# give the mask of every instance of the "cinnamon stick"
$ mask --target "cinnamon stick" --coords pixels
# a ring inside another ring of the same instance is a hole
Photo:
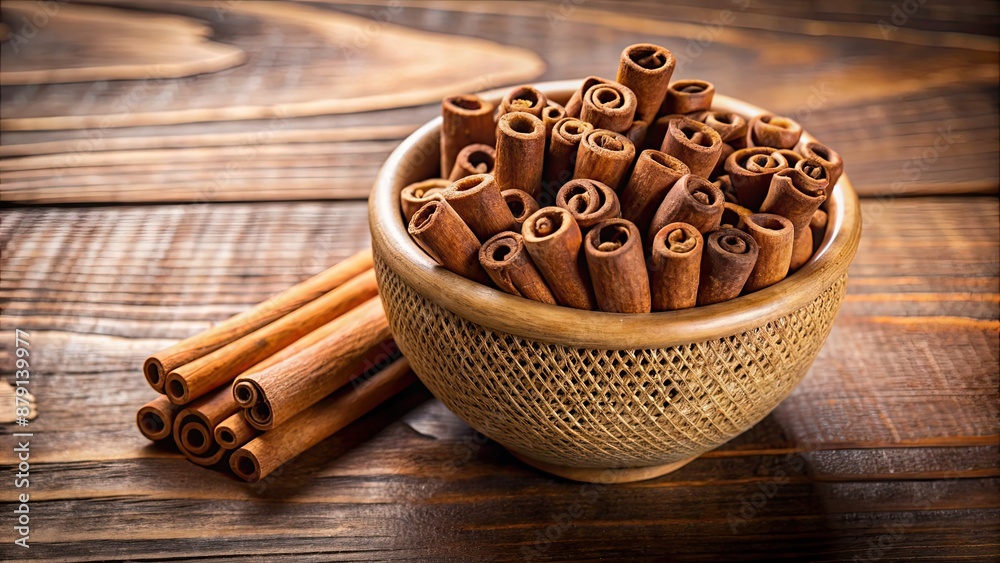
[[[769,190],[772,177],[779,171],[787,168],[787,160],[773,148],[767,147],[753,147],[737,150],[726,160],[725,169],[738,196],[739,203],[745,207],[754,211],[759,210]]]
[[[579,145],[574,173],[574,179],[585,178],[595,180],[617,190],[635,155],[635,147],[629,139],[622,135],[612,131],[600,129],[595,129],[583,137]]]
[[[522,236],[514,232],[504,232],[496,235],[484,243],[480,251],[479,258],[483,267],[499,288],[508,293],[545,303],[555,304],[556,300],[525,249]]]
[[[801,154],[805,157],[817,158],[827,169],[830,190],[836,185],[843,172],[844,166],[843,160],[837,152],[825,145],[814,141],[810,141],[801,148]]]
[[[493,146],[482,144],[472,144],[462,149],[457,156],[453,167],[449,176],[449,181],[453,182],[467,176],[475,174],[488,174],[493,172],[495,161],[495,150]]]
[[[801,125],[789,118],[767,114],[754,117],[749,123],[746,138],[746,147],[763,146],[779,149],[792,149],[797,144],[802,133]]]
[[[441,174],[443,178],[450,175],[457,155],[464,147],[473,144],[495,145],[494,105],[474,95],[458,95],[444,98],[442,102],[441,151]]]
[[[413,216],[408,226],[408,232],[422,249],[441,266],[466,278],[488,284],[488,278],[478,263],[479,240],[452,207],[445,200],[428,202]]]
[[[515,226],[515,219],[502,195],[498,184],[491,174],[475,174],[457,180],[442,193],[443,197],[481,242],[500,232],[512,230]]]
[[[631,125],[634,119],[637,104],[635,94],[627,87],[616,82],[611,82],[602,84],[596,84],[590,88],[583,94],[580,119],[593,124],[596,129],[604,129],[620,133],[628,129]]]
[[[408,185],[401,190],[401,204],[404,217],[408,223],[413,215],[426,203],[433,200],[440,199],[440,195],[452,182],[442,178],[434,178],[417,182]]]
[[[137,413],[137,425],[141,433],[148,439],[154,441],[165,439],[171,435],[173,422],[178,412],[183,409],[183,406],[173,404],[165,396],[161,395],[139,409]]]
[[[366,249],[321,273],[274,296],[251,309],[230,318],[203,332],[181,341],[151,356],[144,362],[143,371],[147,381],[155,390],[162,393],[167,374],[177,368],[224,346],[262,327],[343,284],[365,270],[373,268],[371,249]]]
[[[663,144],[669,125],[672,120],[681,118],[686,116],[679,114],[667,114],[657,118],[651,123],[647,129],[645,140],[641,146],[642,150],[660,150]]]
[[[600,221],[588,232],[584,242],[584,251],[597,303],[601,311],[619,313],[650,313],[650,289],[639,230],[632,222],[619,218],[613,218]]]
[[[538,270],[546,281],[556,300],[560,305],[591,310],[597,306],[591,288],[588,274],[581,255],[582,234],[570,211],[557,207],[544,207],[528,218],[522,228],[523,243]]]
[[[593,125],[575,118],[567,117],[556,123],[551,132],[544,171],[544,188],[540,200],[543,205],[550,205],[554,204],[556,194],[559,188],[573,177],[579,145],[584,136],[594,130]]]
[[[191,461],[199,465],[208,466],[218,463],[227,452],[214,441],[213,430],[218,424],[238,411],[238,407],[233,399],[231,386],[224,386],[214,390],[180,411],[175,419],[172,431],[174,440],[180,452]],[[198,449],[198,454],[191,450],[191,445]]]
[[[702,234],[692,225],[678,222],[667,225],[657,232],[652,243],[649,272],[651,291],[651,307],[653,311],[667,311],[691,308],[696,305],[700,279],[701,263],[704,245]]]
[[[714,85],[707,81],[691,79],[693,80],[679,80],[669,85],[659,111],[659,115],[672,114],[687,114],[700,111],[710,110],[715,91]]]
[[[685,117],[681,117],[670,121],[660,151],[675,157],[685,163],[690,168],[691,174],[708,179],[720,157],[723,144],[719,135],[715,130],[704,124]]]
[[[630,89],[634,93],[637,100],[636,119],[649,122],[656,118],[658,111],[664,100],[676,62],[672,53],[667,48],[652,44],[635,44],[625,48],[621,54],[616,81]]]
[[[223,448],[229,450],[235,449],[259,435],[260,431],[250,425],[245,416],[242,412],[237,412],[218,424],[214,430],[214,440]]]
[[[703,123],[716,131],[724,143],[728,143],[742,139],[745,135],[748,127],[748,121],[742,116],[733,112],[711,111],[701,111],[691,116],[692,119]]]
[[[791,221],[797,233],[802,230],[807,229],[814,213],[825,200],[826,180],[815,180],[799,169],[784,169],[775,174],[766,197],[760,208],[761,213],[772,213],[786,217]]]
[[[542,111],[541,118],[545,126],[547,139],[551,139],[551,132],[557,122],[567,117],[566,112],[564,107],[556,103],[549,100],[548,104]]]
[[[546,130],[542,121],[533,115],[525,112],[506,113],[500,118],[497,128],[496,160],[493,174],[502,189],[519,189],[536,197],[540,194],[545,155]]]
[[[530,195],[523,191],[514,189],[501,191],[501,193],[509,210],[513,216],[515,221],[515,226],[514,231],[520,232],[523,222],[532,214],[540,208],[538,202]]]
[[[794,228],[789,220],[779,215],[761,213],[748,216],[744,220],[744,230],[754,238],[758,245],[758,255],[754,266],[743,288],[743,292],[751,293],[770,286],[780,281],[786,277],[791,262],[794,236]]]
[[[677,158],[656,150],[644,150],[638,157],[629,182],[621,193],[620,201],[622,217],[636,224],[641,232],[648,232],[650,222],[660,203],[673,186],[681,177],[690,173],[689,168]]]
[[[828,215],[823,209],[817,209],[810,221],[809,227],[812,232],[813,246],[813,252],[815,253],[825,236],[828,220]]]
[[[609,84],[613,81],[595,76],[588,76],[581,84],[581,85],[571,96],[565,106],[566,116],[574,118],[580,118],[583,104],[583,96],[588,89],[597,84]]]
[[[688,223],[704,233],[716,230],[720,225],[725,202],[724,197],[718,188],[704,179],[689,173],[680,178],[665,196],[653,217],[648,234],[649,241],[653,239],[658,231],[668,224],[679,222]]]
[[[792,167],[803,172],[807,177],[816,182],[824,185],[824,193],[827,198],[833,186],[830,182],[830,178],[828,166],[821,159],[814,157],[803,157]]]
[[[556,197],[556,205],[569,211],[582,231],[586,231],[599,222],[612,218],[620,217],[620,204],[616,193],[608,186],[596,180],[584,179],[575,179],[566,183],[559,191]]]
[[[812,230],[808,228],[796,232],[793,241],[792,253],[789,270],[791,272],[795,272],[807,263],[812,256],[814,246],[813,241]]]
[[[736,229],[720,229],[706,235],[701,267],[697,305],[704,306],[728,300],[738,296],[751,273],[758,256],[758,246],[754,238],[747,233]]]
[[[529,85],[521,85],[510,90],[505,96],[502,101],[499,109],[500,113],[497,118],[510,113],[519,112],[529,113],[537,118],[541,119],[543,110],[548,106],[548,102],[547,98],[541,91],[534,87]]]
[[[265,477],[286,462],[342,429],[386,400],[415,382],[416,378],[405,358],[401,358],[372,377],[366,379],[357,386],[344,388],[304,410],[282,425],[253,439],[234,453],[230,459],[230,467],[238,477],[249,482],[255,482]]]
[[[175,369],[168,375],[165,387],[167,397],[175,404],[187,403],[230,381],[243,371],[295,341],[311,331],[354,308],[377,294],[378,290],[373,270],[368,270],[341,286],[279,319],[194,361]]]

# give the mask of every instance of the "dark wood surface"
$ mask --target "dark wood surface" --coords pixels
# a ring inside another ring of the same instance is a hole
[[[5,209],[0,212],[0,378],[8,382],[14,367],[14,329],[29,331],[37,417],[31,423],[31,550],[12,546],[12,513],[0,517],[0,559],[134,560],[294,556],[307,560],[425,560],[750,559],[987,561],[1000,555],[1000,218],[998,199],[998,7],[992,2],[927,2],[892,31],[893,2],[808,3],[727,1],[659,3],[564,0],[552,3],[458,2],[258,4],[250,2],[75,3],[14,53],[10,38],[0,46],[0,180]],[[260,485],[250,485],[186,462],[174,449],[148,444],[134,428],[135,410],[153,396],[138,370],[145,355],[235,313],[368,245],[365,197],[378,166],[399,140],[436,113],[440,92],[498,87],[520,81],[613,74],[620,48],[637,41],[662,42],[682,58],[677,76],[709,79],[720,91],[798,118],[817,137],[841,151],[863,200],[865,229],[840,316],[805,382],[772,415],[743,435],[668,476],[630,485],[588,486],[539,474],[472,430],[418,386],[291,462]],[[0,439],[1,499],[14,500],[11,424]],[[0,15],[12,34],[33,4],[3,3]],[[35,84],[39,71],[57,81],[71,65],[79,81]],[[97,21],[120,31],[79,33],[79,21]],[[172,37],[192,38],[184,49],[171,49]]]

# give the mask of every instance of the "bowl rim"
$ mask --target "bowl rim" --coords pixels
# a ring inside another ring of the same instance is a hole
[[[423,178],[406,178],[400,171],[405,160],[417,155],[436,166],[441,116],[426,123],[409,136],[393,151],[379,171],[369,201],[369,221],[375,255],[410,287],[435,304],[469,321],[503,333],[563,346],[617,350],[648,348],[663,348],[728,337],[758,327],[805,307],[845,275],[858,247],[861,234],[861,218],[859,201],[846,174],[842,175],[827,202],[829,220],[825,237],[815,254],[805,266],[781,282],[759,291],[717,304],[677,311],[629,314],[588,311],[536,302],[471,281],[436,264],[409,236],[400,210],[399,192],[407,184]],[[715,94],[713,109],[738,113],[749,118],[766,112],[761,108],[727,96]],[[566,80],[533,84],[551,98],[566,100],[583,80]],[[509,88],[501,88],[479,94],[485,99],[498,102]],[[816,139],[804,131],[799,145]],[[411,173],[420,167],[410,166]]]

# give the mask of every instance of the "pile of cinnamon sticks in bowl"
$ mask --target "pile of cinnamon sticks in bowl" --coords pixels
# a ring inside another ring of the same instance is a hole
[[[416,380],[406,359],[401,357],[392,338],[378,292],[370,250],[365,250],[248,310],[150,356],[142,366],[147,383],[161,395],[139,409],[136,422],[141,433],[152,441],[171,440],[189,460],[203,467],[226,463],[236,476],[251,482],[264,478],[282,464],[336,432]]]

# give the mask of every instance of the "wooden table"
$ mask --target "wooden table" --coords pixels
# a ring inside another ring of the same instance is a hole
[[[138,2],[53,3],[43,15],[36,3],[3,4],[0,178],[3,184],[0,374],[12,381],[15,328],[28,331],[36,417],[31,423],[30,551],[13,545],[13,513],[0,514],[0,558],[58,559],[241,558],[294,554],[303,559],[638,559],[985,560],[1000,554],[998,367],[1000,360],[1000,217],[998,213],[998,6],[991,2],[832,2],[688,0],[675,4],[572,0],[549,3],[435,1],[284,4],[221,0],[140,6]],[[728,444],[663,478],[623,486],[584,486],[535,472],[466,426],[421,388],[412,389],[254,486],[190,464],[172,449],[147,444],[134,427],[134,410],[153,396],[138,371],[145,355],[243,309],[368,245],[365,198],[379,165],[400,139],[435,114],[442,94],[539,80],[613,74],[620,49],[639,40],[662,43],[680,58],[676,76],[709,79],[719,90],[794,118],[841,153],[864,202],[865,229],[842,310],[827,344],[804,382],[770,417]],[[14,499],[13,425],[5,424],[0,447],[4,502]]]

